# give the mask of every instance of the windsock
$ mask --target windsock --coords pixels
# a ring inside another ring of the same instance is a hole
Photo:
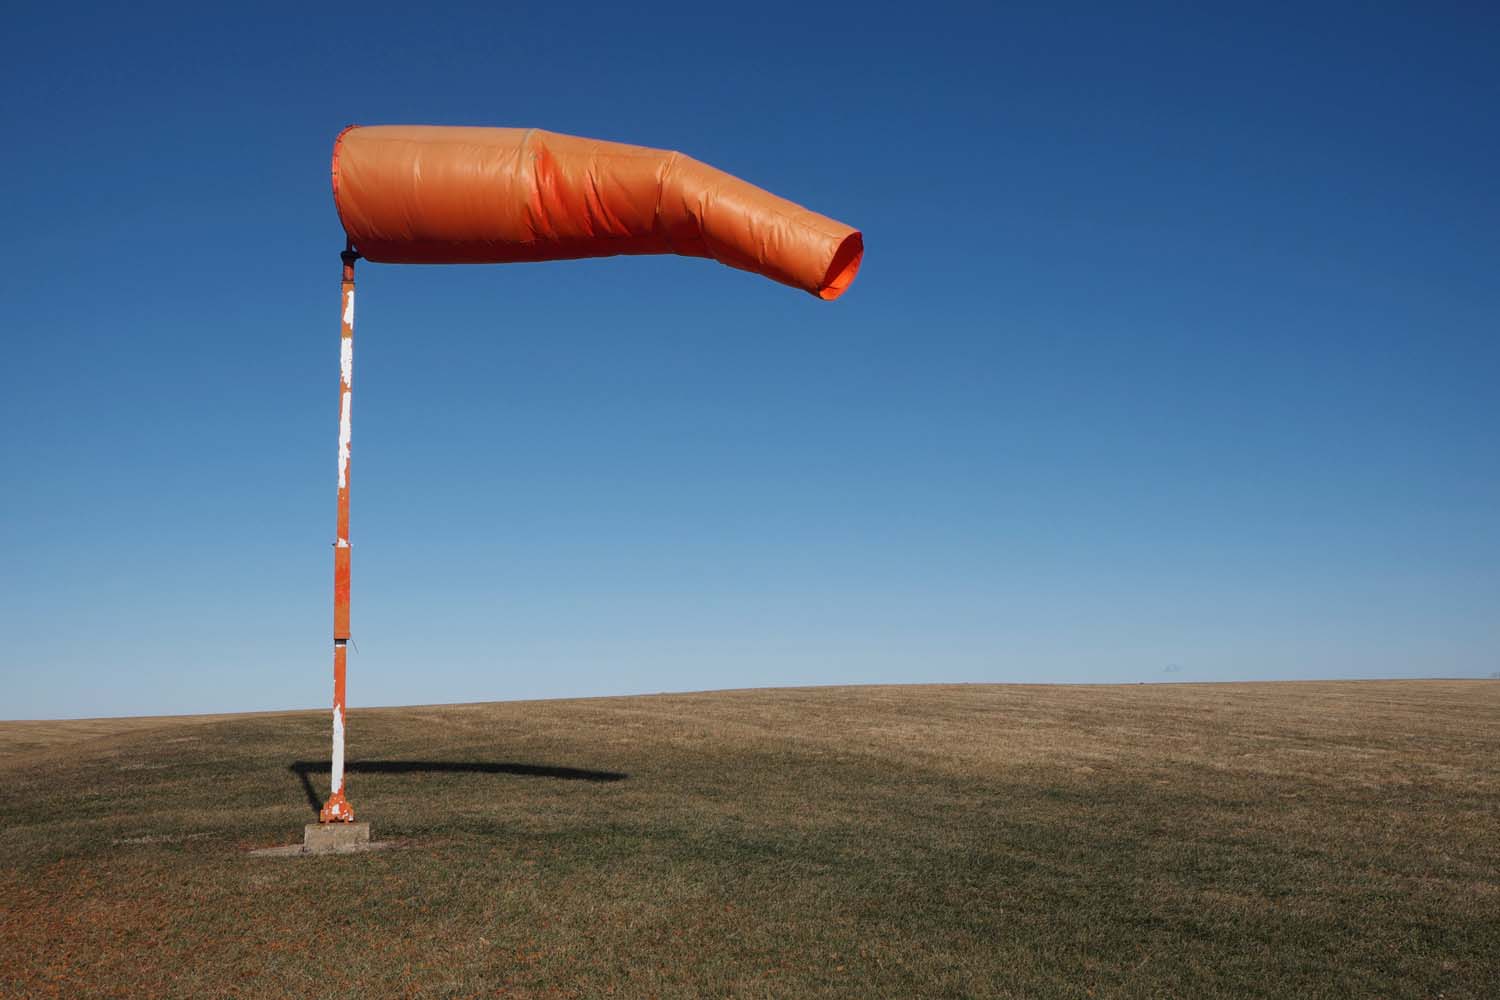
[[[351,244],[367,260],[389,263],[512,263],[636,254],[674,254],[708,258],[834,300],[852,283],[863,256],[862,233],[681,154],[530,129],[423,126],[350,126],[336,138],[332,160],[333,193],[338,213]]]

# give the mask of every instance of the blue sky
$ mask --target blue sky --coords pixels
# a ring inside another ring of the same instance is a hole
[[[959,681],[1045,682],[1489,675],[1500,669],[1500,196],[1497,191],[1500,20],[1493,5],[1293,6],[1228,15],[1194,6],[685,6],[487,5],[467,11],[303,6],[221,16],[209,6],[14,10],[0,44],[4,257],[0,283],[0,718],[312,707],[328,703],[340,231],[327,183],[331,140],[347,122],[521,125],[680,150],[864,230],[868,256],[852,291],[833,304],[707,261],[664,257],[446,269],[361,264],[353,448],[354,629],[351,706],[798,684]]]

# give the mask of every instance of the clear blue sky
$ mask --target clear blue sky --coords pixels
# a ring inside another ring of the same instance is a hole
[[[1006,8],[976,5],[482,5],[471,11],[316,4],[219,16],[212,5],[70,9],[54,4],[13,9],[0,39],[4,258],[0,286],[0,718],[312,707],[329,702],[340,230],[329,193],[329,147],[347,122],[529,126],[680,150],[864,230],[869,253],[853,290],[835,304],[702,260],[643,258],[500,267],[360,266],[353,446],[354,706],[796,684],[956,681],[1106,681],[1488,675],[1500,669],[1500,17],[1494,4],[1292,5],[1225,15],[1193,5]]]

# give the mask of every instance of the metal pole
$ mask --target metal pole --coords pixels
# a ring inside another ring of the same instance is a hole
[[[334,566],[334,682],[332,722],[331,795],[320,811],[320,823],[353,822],[355,813],[344,795],[344,742],[347,645],[350,631],[349,467],[350,462],[354,297],[354,265],[359,256],[350,243],[343,252],[341,315],[337,517]]]

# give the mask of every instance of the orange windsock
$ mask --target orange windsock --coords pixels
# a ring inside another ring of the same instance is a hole
[[[835,299],[852,283],[863,256],[862,234],[850,227],[797,205],[679,153],[528,129],[424,126],[350,126],[335,141],[332,164],[333,196],[347,236],[363,258],[386,263],[501,263],[665,253],[709,258],[807,291],[825,300]]]

